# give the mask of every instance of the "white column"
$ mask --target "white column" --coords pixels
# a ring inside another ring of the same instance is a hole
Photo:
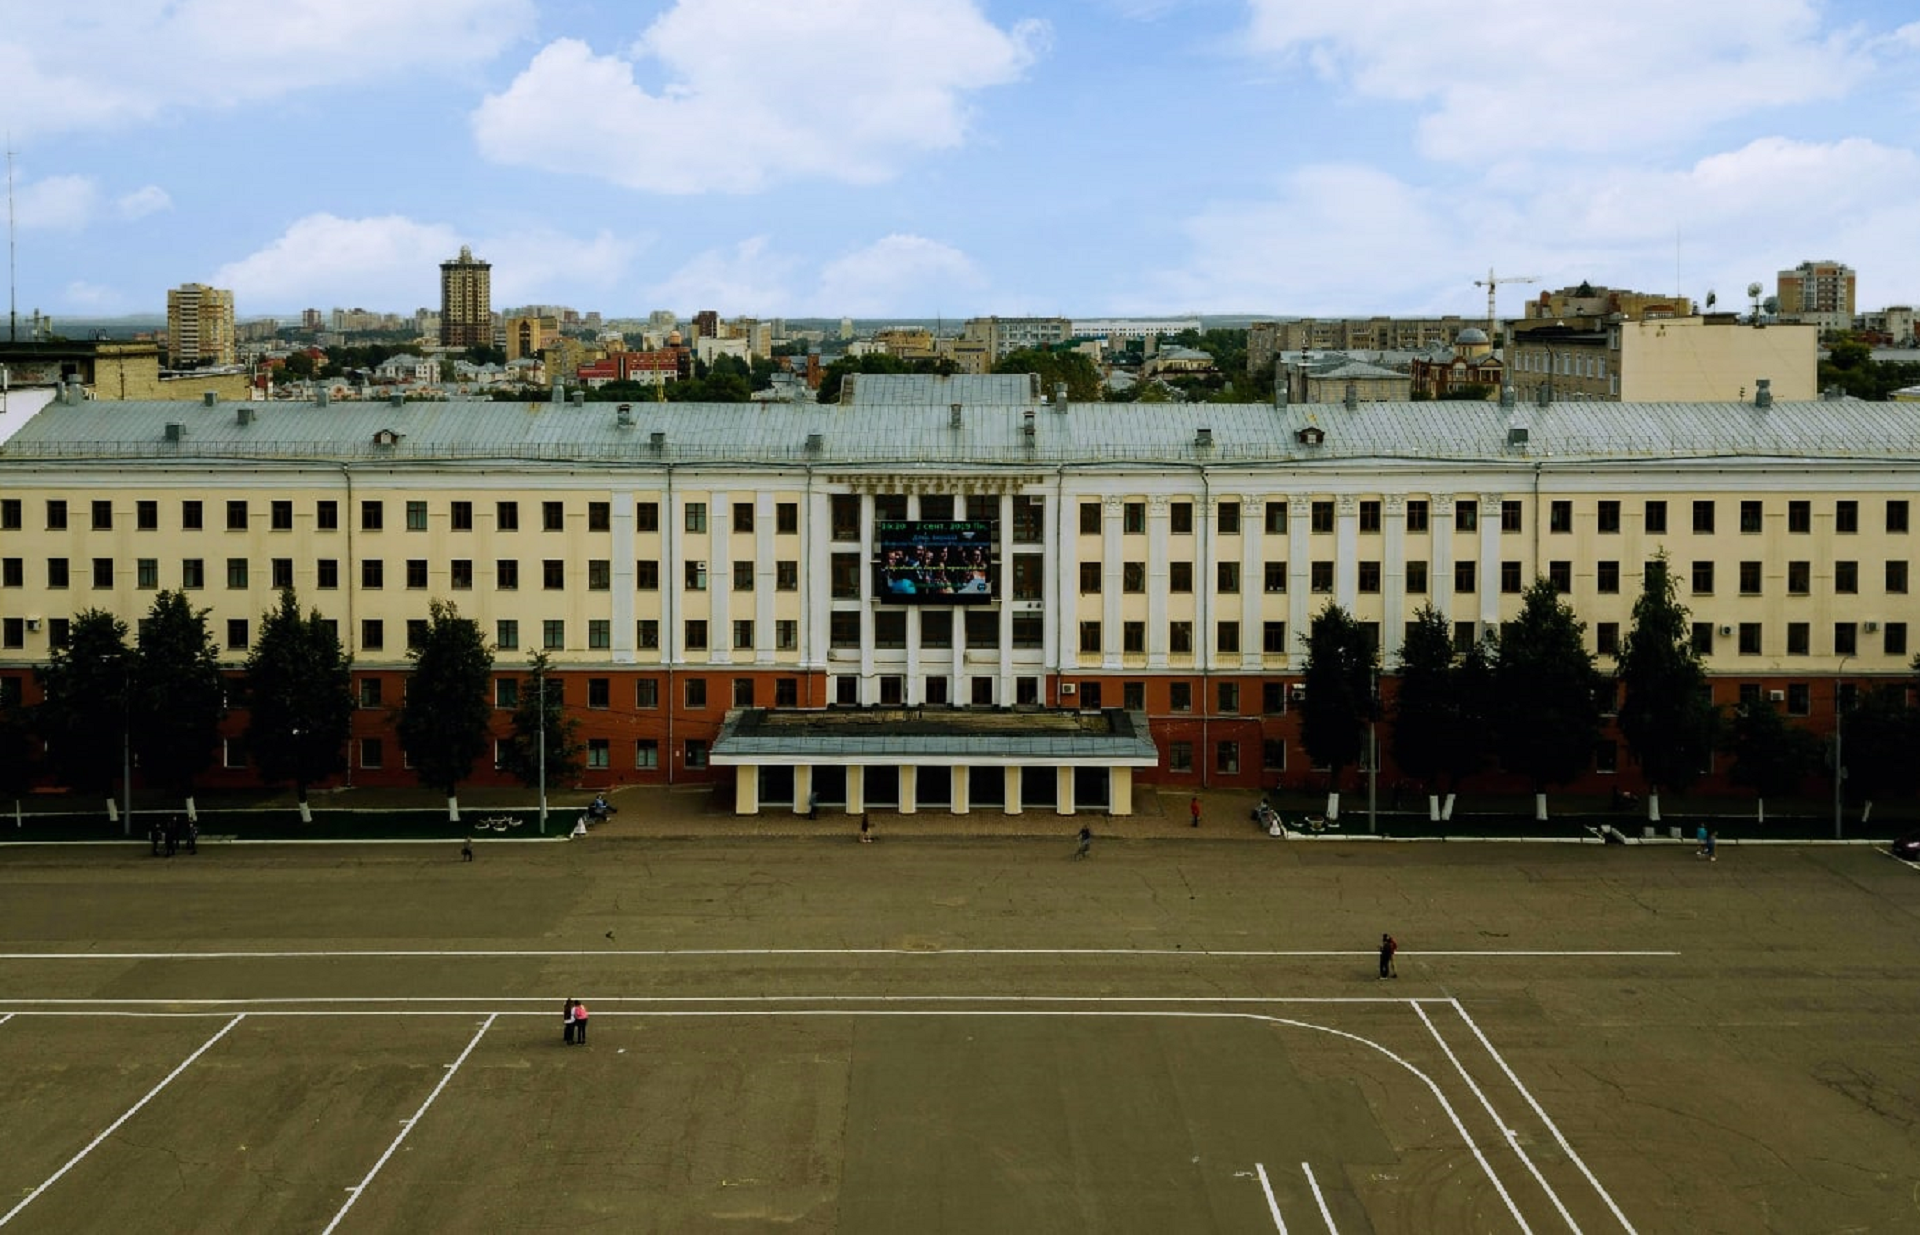
[[[1067,526],[1063,521],[1062,503],[1056,493],[1039,496],[1043,504],[1042,553],[1042,580],[1050,580],[1061,574],[1059,563],[1063,557],[1071,557],[1073,548],[1065,532]],[[1057,674],[1065,663],[1057,620],[1059,610],[1042,582],[1043,624],[1043,664],[1047,672]]]
[[[806,501],[805,550],[801,563],[802,608],[803,612],[801,639],[802,669],[825,670],[829,659],[831,591],[831,524],[830,501],[828,494],[816,492]],[[832,686],[830,681],[827,687],[830,701]]]
[[[809,800],[813,792],[813,767],[809,765],[799,765],[794,770],[794,800],[792,808],[794,814],[803,815],[809,814]]]
[[[1357,594],[1358,554],[1358,499],[1352,495],[1342,495],[1337,498],[1335,568],[1335,599],[1340,606],[1351,613],[1355,607]]]
[[[864,766],[851,764],[845,769],[845,812],[850,815],[857,815],[865,812],[864,791]]]
[[[633,489],[617,489],[610,493],[610,593],[611,659],[614,664],[635,664],[636,621],[634,504],[636,499]]]
[[[1241,595],[1240,620],[1242,628],[1241,669],[1257,672],[1263,665],[1264,564],[1261,552],[1264,534],[1264,501],[1257,496],[1244,494],[1239,497],[1241,512]]]
[[[1210,497],[1194,502],[1195,520],[1194,532],[1199,560],[1195,569],[1195,669],[1203,671],[1216,667],[1216,616],[1218,607],[1216,534],[1218,502]],[[1211,710],[1212,700],[1202,700],[1195,713],[1203,715]]]
[[[1148,669],[1165,670],[1168,666],[1169,625],[1170,501],[1165,495],[1155,495],[1148,500],[1147,571],[1148,603],[1146,641]]]
[[[1397,667],[1399,651],[1404,641],[1404,628],[1407,617],[1407,597],[1405,589],[1405,500],[1400,494],[1385,497],[1383,504],[1382,562],[1383,611],[1381,661],[1383,667]]]
[[[1454,589],[1454,537],[1456,529],[1455,495],[1450,493],[1434,493],[1429,497],[1429,519],[1431,554],[1429,577],[1429,592],[1436,609],[1451,622],[1455,610]]]
[[[1290,658],[1309,628],[1311,607],[1314,598],[1311,592],[1311,542],[1310,538],[1311,500],[1305,496],[1288,498],[1289,518],[1289,615],[1288,642]]]
[[[957,815],[967,815],[970,810],[969,796],[970,792],[970,768],[965,765],[955,765],[950,768],[950,810]]]
[[[732,586],[731,549],[732,511],[728,492],[715,490],[708,495],[709,527],[708,591],[709,605],[708,661],[715,665],[730,664],[732,660],[731,602]]]
[[[673,603],[664,603],[661,610],[660,653],[662,665],[683,663],[683,627],[687,605],[683,565],[688,534],[685,529],[687,499],[681,494],[675,494],[671,501],[664,504],[663,514],[667,522],[662,531],[661,595],[663,602],[671,595]]]
[[[753,652],[756,665],[771,666],[776,662],[775,627],[775,605],[777,581],[777,551],[775,543],[775,529],[777,518],[775,493],[763,490],[755,498],[755,592],[753,609],[755,625],[755,645]]]
[[[737,765],[736,770],[736,814],[745,815],[757,814],[759,810],[758,779],[759,769],[753,765]]]
[[[1486,628],[1498,628],[1500,599],[1500,546],[1502,534],[1500,524],[1502,494],[1480,494],[1479,521],[1480,562],[1479,571],[1479,620]]]
[[[898,811],[903,814],[914,814],[917,810],[917,765],[903,764],[898,769],[899,798]]]
[[[1010,703],[1015,699],[1013,653],[1011,627],[1012,605],[1009,599],[1011,581],[1003,576],[1001,582],[1001,595],[999,605],[999,635],[1000,687],[1002,702]],[[999,525],[1003,535],[1010,534],[1012,517],[1012,497],[1010,492],[1003,492],[998,497]],[[1003,562],[1003,570],[1010,569],[1011,562]]]
[[[1115,816],[1131,816],[1133,812],[1132,798],[1133,780],[1133,771],[1131,767],[1120,766],[1109,769],[1109,813]]]
[[[1074,781],[1074,768],[1070,766],[1060,766],[1055,769],[1056,781],[1056,801],[1055,814],[1067,816],[1075,814]]]
[[[922,610],[910,607],[907,612],[904,680],[902,690],[902,703],[909,707],[916,706],[924,702],[924,687],[922,683],[920,658],[921,636],[920,623]],[[920,494],[910,493],[907,497],[909,519],[920,519]]]
[[[1078,569],[1079,500],[1060,494],[1049,499],[1047,554],[1045,572],[1047,663],[1059,672],[1072,663],[1077,642],[1076,633],[1068,628],[1075,620]]]
[[[1004,813],[1010,815],[1018,815],[1022,813],[1021,793],[1023,769],[1017,765],[1010,765],[1004,768],[1004,794],[1006,802]]]

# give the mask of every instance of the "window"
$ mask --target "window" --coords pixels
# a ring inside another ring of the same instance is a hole
[[[92,586],[96,589],[112,589],[114,585],[114,564],[112,558],[94,558],[91,563],[92,579]]]
[[[1079,589],[1082,594],[1099,594],[1101,590],[1102,565],[1098,562],[1082,562],[1079,567]]]
[[[659,680],[655,678],[641,678],[636,680],[636,708],[650,710],[659,707]]]
[[[1787,590],[1790,595],[1806,595],[1810,593],[1810,561],[1790,561],[1787,565]]]
[[[901,610],[876,611],[873,616],[874,628],[874,647],[898,649],[906,647],[907,613]]]
[[[1216,516],[1216,525],[1218,533],[1222,535],[1238,535],[1240,531],[1241,517],[1241,504],[1233,501],[1223,501],[1218,504]],[[1378,514],[1377,507],[1379,503],[1375,503],[1376,509],[1376,523]]]
[[[605,619],[589,619],[588,624],[588,648],[595,650],[606,650],[610,648],[610,621]]]
[[[21,500],[17,498],[0,499],[0,530],[21,530],[23,525],[23,508]],[[143,511],[156,504],[148,502],[141,502],[138,508]],[[143,523],[142,530],[151,530]]]
[[[755,645],[755,623],[751,620],[734,620],[732,624],[732,646],[737,649],[752,649]],[[904,619],[904,614],[899,615]]]
[[[684,522],[685,531],[691,533],[704,533],[707,529],[707,509],[705,503],[689,502],[685,505]]]
[[[1458,500],[1455,505],[1455,525],[1457,531],[1477,531],[1478,503],[1472,499]]]
[[[1129,655],[1140,655],[1145,653],[1145,623],[1141,621],[1125,621],[1122,625],[1122,653]]]
[[[903,494],[876,494],[873,499],[874,518],[891,521],[903,521],[907,519],[907,497]],[[982,517],[992,519],[997,515],[998,499],[989,497],[994,510]]]
[[[1123,562],[1122,571],[1123,592],[1131,594],[1146,592],[1146,564],[1142,562]]]
[[[1858,594],[1858,563],[1854,561],[1835,561],[1834,566],[1834,590],[1836,594]]]
[[[830,559],[830,596],[835,599],[858,599],[860,595],[860,575],[859,555],[855,553],[833,553]]]
[[[495,707],[503,709],[517,708],[519,700],[519,684],[516,678],[500,678],[495,680]]]
[[[518,584],[518,564],[516,559],[504,559],[496,561],[496,589],[506,591],[517,590]]]
[[[1240,650],[1240,623],[1236,621],[1221,621],[1216,623],[1216,651],[1222,655],[1238,654]]]
[[[605,532],[611,529],[611,509],[609,501],[589,501],[588,506],[588,531]]]
[[[1179,594],[1186,594],[1193,592],[1193,564],[1189,561],[1175,561],[1169,563],[1169,592]]]
[[[383,765],[383,740],[376,737],[364,737],[359,741],[360,765],[363,769],[380,769]]]
[[[20,617],[9,616],[0,621],[0,646],[9,649],[19,649],[25,646],[25,620]]]
[[[1811,502],[1804,500],[1796,500],[1788,502],[1788,512],[1787,525],[1789,533],[1806,534],[1811,532]]]
[[[683,566],[684,589],[690,591],[705,591],[707,587],[707,563],[703,560],[687,561]]]
[[[830,646],[836,648],[851,649],[860,647],[861,629],[861,614],[856,611],[839,611],[829,615],[829,638]]]
[[[375,500],[362,501],[361,508],[361,529],[368,531],[381,530],[383,523],[383,503]]]
[[[1044,539],[1045,498],[1041,496],[1015,495],[1012,502],[1012,540],[1018,544],[1041,544]],[[942,517],[929,514],[928,498],[923,497],[921,506],[922,518]],[[947,501],[950,509],[951,499]]]
[[[755,590],[755,563],[750,560],[745,561],[736,561],[733,565],[733,590],[740,592],[751,592]]]
[[[565,620],[547,619],[542,621],[542,645],[544,650],[565,650]]]
[[[384,645],[384,627],[381,619],[363,619],[361,623],[361,647],[366,650],[381,650]]]
[[[1760,561],[1746,560],[1739,563],[1739,591],[1741,595],[1760,595],[1762,590],[1762,565]]]
[[[1221,741],[1216,744],[1216,772],[1223,774],[1237,774],[1239,767],[1239,743],[1232,741]]]
[[[1422,595],[1427,593],[1429,585],[1429,564],[1425,561],[1413,561],[1405,563],[1405,591],[1412,595]]]
[[[645,650],[656,650],[660,647],[658,619],[637,619],[636,624],[636,647]]]
[[[566,580],[565,561],[561,559],[543,559],[542,564],[543,590],[564,590]]]
[[[708,744],[705,740],[697,739],[686,739],[684,746],[684,760],[685,766],[691,769],[705,768],[708,764]]]
[[[1330,593],[1333,589],[1334,564],[1330,561],[1310,561],[1309,570],[1309,578],[1310,592],[1317,594]]]
[[[1601,500],[1597,507],[1597,531],[1604,534],[1616,534],[1620,532],[1620,502],[1616,500]]]
[[[426,531],[428,526],[427,502],[420,500],[407,500],[405,508],[406,528],[410,531]]]
[[[1169,710],[1175,712],[1190,712],[1192,708],[1192,683],[1181,681],[1169,682]]]
[[[1216,564],[1216,591],[1221,594],[1237,594],[1240,590],[1240,564],[1236,562],[1223,561]]]
[[[1615,622],[1602,622],[1595,625],[1596,643],[1596,650],[1599,655],[1613,656],[1618,654],[1619,634],[1619,624]]]
[[[61,617],[47,619],[48,646],[53,649],[64,648],[70,646],[70,619]]]
[[[1761,655],[1761,623],[1741,623],[1738,628],[1738,650],[1741,655]]]
[[[610,738],[588,738],[586,767],[591,770],[604,770],[610,766]]]
[[[150,558],[141,558],[136,561],[136,586],[143,590],[158,589],[158,559]],[[21,586],[19,564],[21,559],[8,559],[7,586]]]
[[[519,527],[517,501],[498,501],[496,505],[496,530],[503,531],[517,531]]]
[[[1262,623],[1262,652],[1268,655],[1286,655],[1288,650],[1286,642],[1286,623],[1282,621],[1267,621]]]
[[[374,677],[363,677],[358,680],[359,693],[358,706],[364,709],[370,709],[382,706],[383,684],[381,679]]]
[[[656,501],[636,502],[635,513],[635,527],[638,532],[652,533],[659,531],[659,505]]]
[[[657,769],[659,753],[657,739],[643,738],[636,739],[635,768],[640,769]]]
[[[1609,560],[1596,563],[1596,588],[1600,594],[1618,594],[1620,590],[1620,569],[1618,560]]]
[[[1174,741],[1169,743],[1169,772],[1190,773],[1193,769],[1193,747],[1191,741]]]
[[[1904,656],[1907,652],[1907,624],[1903,621],[1888,622],[1883,625],[1883,654]]]
[[[226,563],[227,587],[234,590],[245,590],[248,586],[249,563],[247,558],[229,558]]]
[[[1505,594],[1519,594],[1523,589],[1523,584],[1521,563],[1517,561],[1502,561],[1500,565],[1500,591]]]
[[[113,522],[112,503],[110,499],[93,499],[90,504],[91,526],[93,530],[111,530]]]
[[[1454,563],[1454,591],[1458,594],[1473,593],[1476,589],[1476,562],[1469,560]]]
[[[471,531],[473,527],[473,503],[469,501],[452,501],[450,508],[450,526],[453,531]]]
[[[69,564],[66,558],[49,558],[47,564],[47,576],[49,589],[66,589],[69,585]]]
[[[277,590],[284,590],[294,586],[294,564],[291,558],[276,558],[270,560],[271,586]]]
[[[1692,650],[1703,656],[1711,654],[1713,650],[1714,628],[1711,622],[1692,622],[1690,632]]]
[[[1045,626],[1042,615],[1035,613],[1016,613],[1011,617],[1009,635],[1011,647],[1018,649],[1038,649],[1044,646]]]
[[[1667,503],[1663,500],[1648,500],[1644,507],[1644,527],[1646,532],[1652,534],[1664,534],[1668,531],[1667,512]]]
[[[1857,625],[1852,622],[1841,622],[1833,624],[1833,647],[1835,656],[1849,656],[1857,654]]]
[[[1603,740],[1596,744],[1594,758],[1594,769],[1598,774],[1616,773],[1618,769],[1618,743],[1611,740]]]
[[[1286,763],[1286,743],[1284,739],[1267,738],[1262,741],[1262,759],[1263,767],[1268,770],[1284,770]]]
[[[518,650],[519,644],[518,620],[502,619],[496,621],[496,633],[495,644],[498,649],[504,651]]]
[[[383,586],[383,561],[379,559],[364,559],[362,563],[362,578],[361,585],[364,590],[380,590]]]
[[[315,510],[316,514],[315,523],[317,529],[330,531],[338,529],[338,502],[334,500],[317,500]]]
[[[249,645],[249,621],[244,618],[231,618],[226,620],[226,646],[228,650],[246,650]]]
[[[429,634],[429,622],[425,619],[408,619],[406,623],[406,644],[409,649],[418,649],[424,647]]]
[[[1886,502],[1885,520],[1886,532],[1891,533],[1905,533],[1909,531],[1909,502],[1904,499],[1891,499]]]
[[[226,504],[226,526],[228,530],[245,530],[248,525],[248,503],[244,500],[228,500]]]
[[[473,586],[473,563],[471,559],[455,559],[450,562],[450,587],[454,590],[471,590]]]
[[[1079,649],[1082,655],[1098,655],[1101,650],[1101,623],[1097,621],[1081,621],[1079,625]]]
[[[704,708],[707,703],[707,683],[705,679],[696,677],[685,680],[684,697],[685,706],[689,708]]]
[[[1884,563],[1884,590],[1890,594],[1905,594],[1908,590],[1908,562],[1904,560],[1890,560]]]
[[[1377,561],[1360,561],[1358,565],[1358,592],[1365,594],[1373,594],[1381,591],[1381,564]]]
[[[1501,532],[1506,533],[1519,533],[1524,530],[1523,519],[1523,504],[1517,500],[1503,500],[1501,504]]]
[[[732,506],[733,531],[737,533],[752,533],[755,529],[755,505],[750,502],[734,502]]]
[[[1790,715],[1809,716],[1811,709],[1811,692],[1810,683],[1790,683],[1787,688],[1787,710]]]
[[[953,614],[951,610],[924,610],[920,612],[921,634],[921,647],[926,648],[951,648],[953,644]]]
[[[1288,532],[1288,510],[1286,502],[1282,500],[1269,500],[1265,505],[1265,530],[1268,534],[1283,535]]]
[[[796,591],[798,587],[798,561],[782,560],[776,562],[775,574],[776,578],[776,591]]]
[[[602,677],[588,678],[587,687],[587,707],[597,709],[606,709],[610,707],[610,679]]]
[[[1263,588],[1266,593],[1284,593],[1287,589],[1287,563],[1268,561],[1263,565]]]
[[[565,531],[565,510],[563,501],[542,501],[542,531]],[[689,530],[696,530],[690,527]]]
[[[1101,503],[1097,501],[1086,501],[1079,504],[1079,526],[1081,535],[1099,535],[1101,531]]]
[[[1573,530],[1572,503],[1566,500],[1555,500],[1550,503],[1549,512],[1549,533],[1569,533]]]
[[[1123,533],[1130,535],[1145,534],[1146,507],[1144,502],[1128,502],[1123,505],[1122,512],[1123,516],[1122,527]]]
[[[1712,595],[1714,588],[1714,563],[1710,561],[1694,561],[1691,566],[1691,592],[1696,595]]]
[[[775,505],[776,521],[775,534],[798,534],[798,504],[791,502],[781,502]]]
[[[1563,595],[1572,591],[1572,564],[1567,559],[1549,562],[1548,578],[1555,590]]]
[[[998,645],[1000,637],[999,615],[993,612],[968,610],[965,615],[964,637],[966,645],[975,648],[991,648]]]
[[[1377,500],[1364,500],[1359,503],[1358,526],[1360,533],[1378,533],[1381,529],[1381,502]]]
[[[1405,506],[1405,516],[1406,530],[1410,532],[1423,533],[1429,531],[1429,503],[1425,500],[1408,500]]]
[[[702,619],[689,619],[684,624],[683,647],[690,651],[705,651],[708,647],[708,623]]]
[[[1012,559],[1013,581],[1013,594],[1015,599],[1030,600],[1043,600],[1045,586],[1044,555],[1033,553],[1015,553]]]
[[[1712,534],[1715,529],[1715,503],[1711,500],[1697,500],[1692,503],[1692,530],[1697,534]]]
[[[425,589],[428,585],[428,562],[423,559],[409,559],[406,564],[406,586],[410,589]]]
[[[204,587],[204,565],[202,559],[184,559],[182,563],[182,588],[188,590],[197,590]]]
[[[183,530],[201,530],[203,526],[203,503],[199,500],[183,500],[182,505],[182,520],[181,525]]]
[[[1193,651],[1193,638],[1192,623],[1188,621],[1175,621],[1169,623],[1169,652],[1175,655],[1191,655]]]
[[[1835,532],[1843,534],[1858,533],[1858,502],[1853,500],[1841,500],[1836,503],[1835,518]]]
[[[1310,532],[1319,534],[1330,533],[1334,531],[1335,504],[1331,501],[1313,501],[1310,506]]]
[[[1787,624],[1786,647],[1787,655],[1802,656],[1810,655],[1810,624],[1805,622],[1791,622]]]
[[[1753,500],[1742,500],[1740,504],[1740,531],[1744,534],[1757,534],[1763,530],[1762,502]]]

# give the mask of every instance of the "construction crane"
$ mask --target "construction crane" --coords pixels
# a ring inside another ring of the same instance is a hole
[[[1484,286],[1487,290],[1488,302],[1486,330],[1489,344],[1495,343],[1496,335],[1496,295],[1498,286],[1502,284],[1530,284],[1539,282],[1539,276],[1521,276],[1497,277],[1491,266],[1486,279],[1473,281],[1476,287]]]

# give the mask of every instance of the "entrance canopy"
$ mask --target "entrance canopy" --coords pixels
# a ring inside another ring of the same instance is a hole
[[[882,708],[826,711],[745,709],[729,713],[713,748],[710,762],[720,766],[812,765],[1029,766],[1155,767],[1159,759],[1143,713],[1114,709],[1092,712],[1034,710],[978,711],[959,709]]]

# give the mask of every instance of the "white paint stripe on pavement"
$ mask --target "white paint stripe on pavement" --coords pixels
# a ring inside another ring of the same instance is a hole
[[[610,949],[544,950],[369,950],[116,952],[0,952],[0,961],[70,960],[213,960],[217,959],[460,958],[685,957],[698,958],[735,957],[844,956],[850,957],[1021,956],[1050,957],[1166,957],[1232,959],[1325,959],[1375,956],[1378,949],[1338,950],[1242,950],[1114,948],[1060,949],[966,948]],[[1682,955],[1676,950],[1441,950],[1415,951],[1401,948],[1400,958],[1431,957],[1490,959],[1519,958],[1670,958]]]
[[[1270,1181],[1263,1164],[1256,1163],[1256,1172],[1271,1214],[1279,1235],[1287,1235],[1287,1230],[1271,1187]]]
[[[1303,1162],[1301,1166],[1327,1229],[1330,1235],[1339,1235],[1328,1206],[1309,1163]]]

